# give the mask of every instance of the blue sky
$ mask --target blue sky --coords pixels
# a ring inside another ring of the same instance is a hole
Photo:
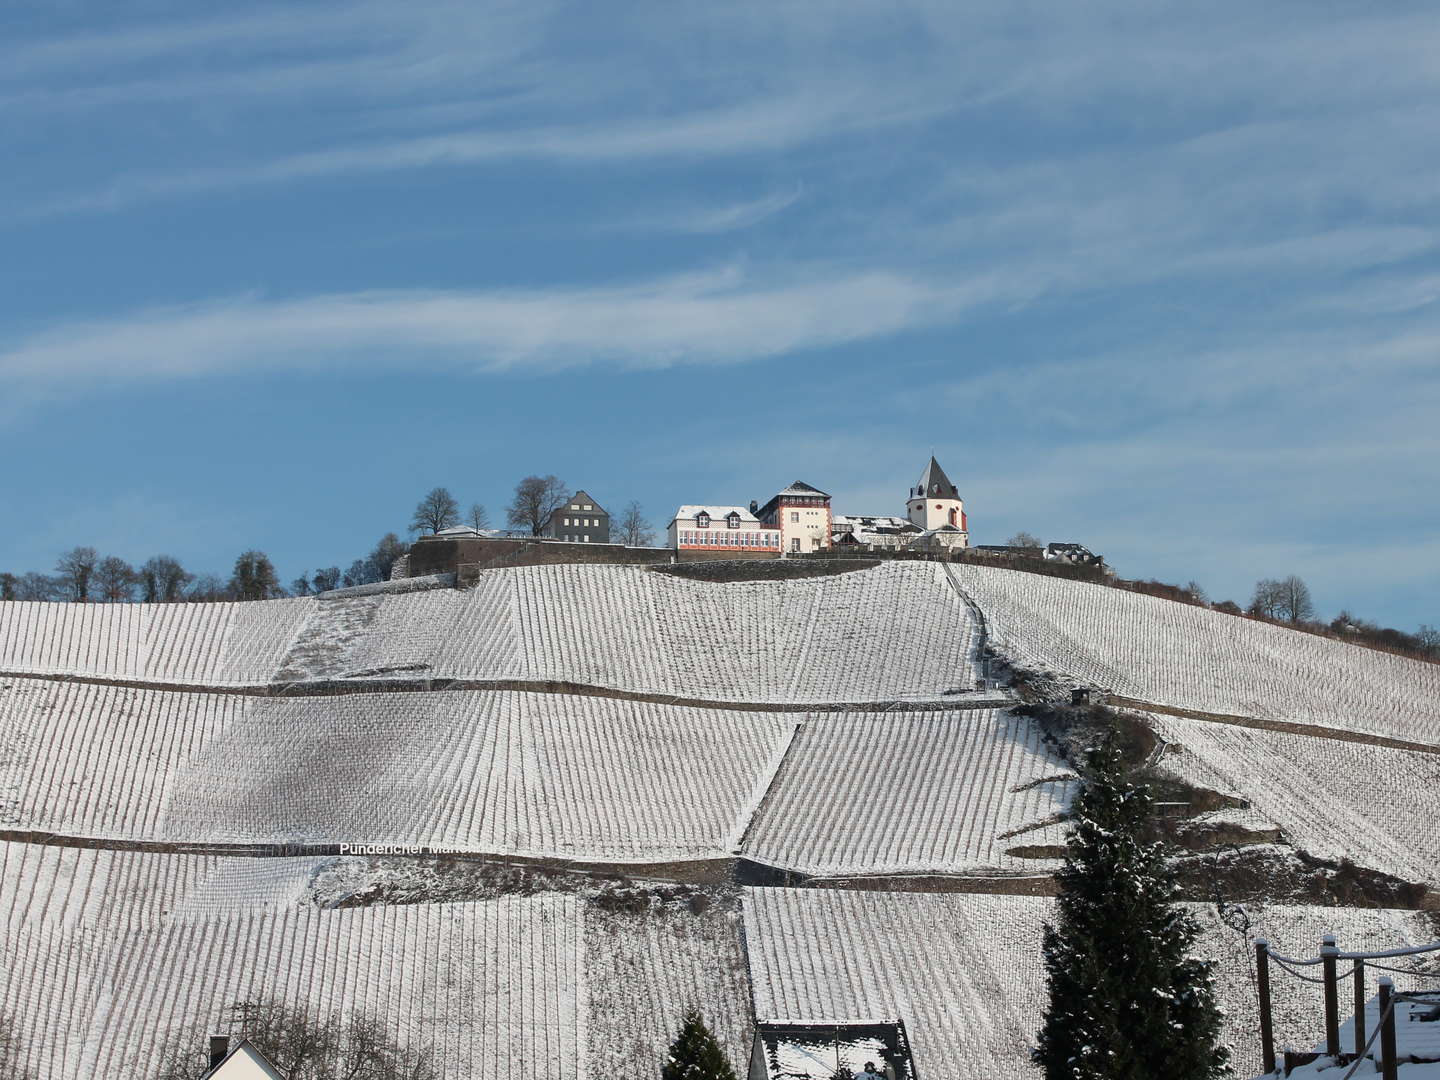
[[[969,4],[961,2],[489,3],[428,0],[235,5],[18,0],[0,18],[0,455],[0,569],[49,569],[60,550],[83,542],[136,561],[169,551],[193,569],[226,572],[240,549],[262,547],[289,577],[361,555],[435,484],[498,512],[521,475],[554,472],[615,508],[638,498],[659,525],[679,502],[747,502],[800,477],[833,493],[837,512],[894,513],[933,451],[966,497],[975,543],[1000,542],[1016,529],[1090,545],[1126,575],[1200,581],[1215,596],[1245,600],[1256,577],[1301,573],[1327,616],[1342,606],[1404,628],[1439,622],[1440,199],[1440,16],[1426,4],[1211,3]]]

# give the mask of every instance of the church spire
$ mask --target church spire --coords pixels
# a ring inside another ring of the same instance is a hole
[[[952,499],[959,499],[958,490],[951,482],[933,454],[921,477],[914,494],[921,497]]]

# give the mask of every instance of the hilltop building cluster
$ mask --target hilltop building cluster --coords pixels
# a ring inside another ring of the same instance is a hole
[[[902,552],[950,553],[971,549],[968,513],[958,488],[933,455],[904,497],[904,513],[835,513],[830,493],[799,479],[763,501],[713,503],[697,501],[680,505],[668,521],[664,547],[631,547],[617,540],[617,522],[606,508],[584,489],[576,489],[546,519],[535,535],[460,526],[420,538],[393,572],[395,578],[454,572],[467,579],[481,568],[539,563],[662,563],[778,559],[830,551],[881,555]],[[1046,548],[975,547],[977,554],[1101,565],[1102,558],[1075,544],[1051,544]]]
[[[961,496],[933,455],[918,481],[907,493],[906,516],[834,515],[829,494],[798,479],[762,504],[752,499],[747,508],[737,505],[688,504],[679,506],[667,529],[668,546],[678,553],[708,553],[711,557],[801,554],[841,547],[859,547],[888,550],[947,550],[969,547],[968,521]]]

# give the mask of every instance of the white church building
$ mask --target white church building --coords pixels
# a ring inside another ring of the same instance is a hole
[[[946,550],[969,547],[968,523],[963,499],[933,455],[916,485],[908,490],[905,517],[858,515],[835,515],[833,519],[833,543],[840,546],[862,545],[874,548],[921,550]]]

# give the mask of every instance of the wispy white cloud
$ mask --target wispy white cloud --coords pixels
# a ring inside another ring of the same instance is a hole
[[[798,185],[788,190],[777,191],[759,198],[720,205],[698,206],[642,213],[605,226],[612,229],[707,234],[714,234],[748,229],[794,206],[802,197],[803,189]]]
[[[943,285],[890,273],[794,274],[786,280],[757,280],[734,268],[705,275],[684,275],[623,287],[500,292],[375,291],[276,301],[250,297],[158,310],[41,333],[0,352],[0,379],[58,385],[71,381],[192,376],[327,367],[386,369],[444,366],[454,370],[484,372],[608,363],[634,368],[745,361],[882,336],[955,318],[960,312],[1006,295],[1002,282],[991,278]]]

